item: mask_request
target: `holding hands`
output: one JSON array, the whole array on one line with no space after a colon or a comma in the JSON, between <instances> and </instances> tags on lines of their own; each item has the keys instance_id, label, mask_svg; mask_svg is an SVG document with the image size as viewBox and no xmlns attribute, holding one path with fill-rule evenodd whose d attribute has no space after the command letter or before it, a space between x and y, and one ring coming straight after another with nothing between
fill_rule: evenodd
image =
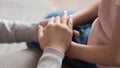
<instances>
[{"instance_id":1,"label":"holding hands","mask_svg":"<svg viewBox=\"0 0 120 68\"><path fill-rule=\"evenodd\" d=\"M70 46L73 34L73 21L71 16L68 16L66 11L64 11L64 13L61 19L59 16L55 17L52 17L49 21L47 25L43 28L42 26L39 26L38 33L38 42L40 43L40 47L43 49L48 48L54 48L58 50L63 53L65 53L69 47Z\"/></svg>"}]
</instances>

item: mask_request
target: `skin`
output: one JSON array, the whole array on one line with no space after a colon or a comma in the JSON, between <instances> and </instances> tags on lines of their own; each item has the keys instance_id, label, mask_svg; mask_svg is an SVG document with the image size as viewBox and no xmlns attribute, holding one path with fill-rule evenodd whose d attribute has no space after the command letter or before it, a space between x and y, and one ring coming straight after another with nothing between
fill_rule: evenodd
<instances>
[{"instance_id":1,"label":"skin","mask_svg":"<svg viewBox=\"0 0 120 68\"><path fill-rule=\"evenodd\" d=\"M76 26L83 24L86 24L91 21L95 20L98 16L97 13L98 15L98 9L100 0L96 0L96 2L95 2L90 6L87 8L83 9L83 10L76 13L72 14L73 21L73 25ZM41 20L40 25L43 27L45 27L47 24L49 20L50 19L46 19L42 21ZM80 35L79 32L78 32L74 30L73 33L74 36L79 36Z\"/></svg>"},{"instance_id":2,"label":"skin","mask_svg":"<svg viewBox=\"0 0 120 68\"><path fill-rule=\"evenodd\" d=\"M72 14L73 22L74 27L75 26L83 24L86 24L91 21L95 20L98 16L97 13L98 15L98 11L99 7L98 9L100 1L101 0L96 0L93 4L86 8L81 11L80 11L76 13ZM44 28L47 24L49 19L46 19L42 21L41 20L40 25L42 25Z\"/></svg>"},{"instance_id":3,"label":"skin","mask_svg":"<svg viewBox=\"0 0 120 68\"><path fill-rule=\"evenodd\" d=\"M61 19L60 18L58 15L56 18L52 17L49 21L47 25L47 26L44 27L44 28L41 26L39 26L38 33L38 40L41 46L40 47L44 50L46 48L54 48L58 50L63 53L65 53L69 47L72 39L73 31L72 32L73 24L72 18L71 15L68 19L67 11L66 13L65 11Z\"/></svg>"},{"instance_id":4,"label":"skin","mask_svg":"<svg viewBox=\"0 0 120 68\"><path fill-rule=\"evenodd\" d=\"M120 64L120 44L119 39L120 41L120 35L119 37L120 33L120 29L119 31L120 27L120 18L119 20L120 16L120 7L118 6L116 6L116 15L118 15L114 18L116 19L114 23L115 23L115 24L112 34L112 38L110 42L110 44L106 45L100 45L102 46L98 45L100 46L96 45L89 45L91 46L87 45L87 46L82 44L78 44L73 42L72 41L70 49L67 51L67 56L71 58L75 58L81 60L92 63L104 65L108 65L119 66Z\"/></svg>"},{"instance_id":5,"label":"skin","mask_svg":"<svg viewBox=\"0 0 120 68\"><path fill-rule=\"evenodd\" d=\"M50 19L46 19L40 22L40 24L43 28L47 25L49 20L51 19L49 18ZM78 31L74 30L73 31L73 35L75 36L79 36L80 34ZM72 18L73 18L73 17L72 16Z\"/></svg>"},{"instance_id":6,"label":"skin","mask_svg":"<svg viewBox=\"0 0 120 68\"><path fill-rule=\"evenodd\" d=\"M67 56L71 58L75 58L81 60L92 63L104 65L116 65L114 66L120 65L120 45L119 47L120 43L119 41L120 39L120 29L119 31L120 25L120 18L119 20L120 16L120 7L116 6L116 12L117 14L115 23L114 21L115 25L115 26L112 33L112 37L111 41L109 45L103 45L99 46L95 45L86 46L84 45L83 47L83 44L79 44L72 42L71 41L71 45L69 49L66 54ZM81 11L77 13L73 14L73 22L74 26L78 25L85 24L90 21L95 19L98 15L97 16L98 12L98 9L100 1L101 0L97 0L96 2L87 8L82 11Z\"/></svg>"},{"instance_id":7,"label":"skin","mask_svg":"<svg viewBox=\"0 0 120 68\"><path fill-rule=\"evenodd\" d=\"M78 12L72 15L73 17L73 22L74 26L83 25L81 24L86 24L91 21L95 20L98 16L98 12L100 0L96 0L93 4L86 8L81 11Z\"/></svg>"}]
</instances>

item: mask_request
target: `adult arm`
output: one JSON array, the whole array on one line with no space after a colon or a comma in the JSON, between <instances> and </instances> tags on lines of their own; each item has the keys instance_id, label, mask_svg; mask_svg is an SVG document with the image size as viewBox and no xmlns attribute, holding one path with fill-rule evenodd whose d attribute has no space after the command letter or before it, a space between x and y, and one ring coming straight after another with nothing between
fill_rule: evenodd
<instances>
[{"instance_id":1,"label":"adult arm","mask_svg":"<svg viewBox=\"0 0 120 68\"><path fill-rule=\"evenodd\" d=\"M60 18L58 15L55 19L54 17L51 18L46 26L47 27L42 28L44 27L39 26L38 31L38 40L40 44L41 50L42 48L44 52L43 53L42 57L40 59L37 67L40 68L60 68L62 63L62 61L64 57L64 53L66 52L70 45L70 43L72 39L73 31L72 32L73 24L72 18L71 15L68 19L67 16L68 16L66 11L64 11L64 13L61 19Z\"/></svg>"},{"instance_id":2,"label":"adult arm","mask_svg":"<svg viewBox=\"0 0 120 68\"><path fill-rule=\"evenodd\" d=\"M37 29L37 27L39 23L31 23L20 21L14 21L0 20L0 43L5 43L20 42L35 41L36 41Z\"/></svg>"},{"instance_id":3,"label":"adult arm","mask_svg":"<svg viewBox=\"0 0 120 68\"><path fill-rule=\"evenodd\" d=\"M37 68L50 68L48 67L53 68L61 68L62 64L62 61L64 57L64 53L61 52L56 49L52 48L45 48L43 52L43 54L40 59L38 63Z\"/></svg>"}]
</instances>

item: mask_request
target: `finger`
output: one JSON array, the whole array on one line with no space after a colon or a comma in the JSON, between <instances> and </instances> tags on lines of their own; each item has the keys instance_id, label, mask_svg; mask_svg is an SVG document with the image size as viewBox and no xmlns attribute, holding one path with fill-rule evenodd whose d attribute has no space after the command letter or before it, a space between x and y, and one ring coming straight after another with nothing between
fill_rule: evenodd
<instances>
[{"instance_id":1,"label":"finger","mask_svg":"<svg viewBox=\"0 0 120 68\"><path fill-rule=\"evenodd\" d=\"M62 17L62 22L61 23L65 25L67 25L67 24L68 16L67 18L68 14L67 16L67 11L64 11Z\"/></svg>"},{"instance_id":2,"label":"finger","mask_svg":"<svg viewBox=\"0 0 120 68\"><path fill-rule=\"evenodd\" d=\"M71 46L79 46L81 45L73 41L71 42Z\"/></svg>"},{"instance_id":3,"label":"finger","mask_svg":"<svg viewBox=\"0 0 120 68\"><path fill-rule=\"evenodd\" d=\"M54 17L50 18L51 19L47 22L49 23L47 24L52 23L53 25L54 21Z\"/></svg>"},{"instance_id":4,"label":"finger","mask_svg":"<svg viewBox=\"0 0 120 68\"><path fill-rule=\"evenodd\" d=\"M60 17L58 15L55 20L55 23L60 23Z\"/></svg>"},{"instance_id":5,"label":"finger","mask_svg":"<svg viewBox=\"0 0 120 68\"><path fill-rule=\"evenodd\" d=\"M70 14L69 19L67 24L70 29L73 29L73 23L72 14L71 16Z\"/></svg>"},{"instance_id":6,"label":"finger","mask_svg":"<svg viewBox=\"0 0 120 68\"><path fill-rule=\"evenodd\" d=\"M76 36L80 36L80 33L78 31L74 30L73 31L73 35Z\"/></svg>"},{"instance_id":7,"label":"finger","mask_svg":"<svg viewBox=\"0 0 120 68\"><path fill-rule=\"evenodd\" d=\"M41 38L43 35L43 27L39 25L38 28L38 38Z\"/></svg>"}]
</instances>

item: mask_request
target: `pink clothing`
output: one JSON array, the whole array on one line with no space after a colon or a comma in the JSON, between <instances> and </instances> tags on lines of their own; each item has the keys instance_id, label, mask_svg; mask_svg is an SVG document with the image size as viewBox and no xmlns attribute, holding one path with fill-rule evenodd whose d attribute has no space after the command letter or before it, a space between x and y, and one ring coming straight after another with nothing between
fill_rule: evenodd
<instances>
[{"instance_id":1,"label":"pink clothing","mask_svg":"<svg viewBox=\"0 0 120 68\"><path fill-rule=\"evenodd\" d=\"M119 6L120 8L120 0L101 0L100 7L99 8L98 17L93 24L91 32L89 36L88 43L90 45L98 45L105 44L109 44L112 36L112 31L114 26L116 13L114 12L116 12L116 8L114 7ZM120 67L116 67L108 66L97 65L98 68L120 68Z\"/></svg>"}]
</instances>

